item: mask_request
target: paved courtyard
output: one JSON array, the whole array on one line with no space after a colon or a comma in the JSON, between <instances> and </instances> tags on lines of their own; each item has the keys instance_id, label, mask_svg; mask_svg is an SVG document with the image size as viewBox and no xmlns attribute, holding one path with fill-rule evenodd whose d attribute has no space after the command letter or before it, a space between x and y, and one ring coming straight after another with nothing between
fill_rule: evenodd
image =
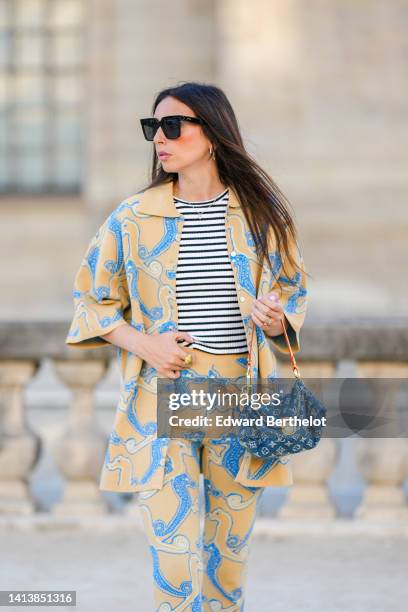
<instances>
[{"instance_id":1,"label":"paved courtyard","mask_svg":"<svg viewBox=\"0 0 408 612\"><path fill-rule=\"evenodd\" d=\"M395 612L405 612L408 595L407 569L408 565L408 538L397 535L374 535L354 534L342 535L287 533L283 531L281 535L258 532L254 537L249 566L246 612L308 612L345 610L349 612L384 612L388 607ZM0 529L1 549L0 590L56 589L77 591L77 610L84 612L151 612L153 608L151 596L150 558L143 533L138 529L131 529L99 531L47 525L34 529ZM53 607L48 610L75 610L73 607ZM28 609L15 606L9 610Z\"/></svg>"}]
</instances>

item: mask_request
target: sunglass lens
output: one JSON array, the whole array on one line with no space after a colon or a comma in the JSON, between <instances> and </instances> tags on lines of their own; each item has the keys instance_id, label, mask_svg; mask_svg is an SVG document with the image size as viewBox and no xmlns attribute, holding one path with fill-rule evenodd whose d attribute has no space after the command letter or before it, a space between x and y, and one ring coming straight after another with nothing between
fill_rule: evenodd
<instances>
[{"instance_id":1,"label":"sunglass lens","mask_svg":"<svg viewBox=\"0 0 408 612\"><path fill-rule=\"evenodd\" d=\"M152 121L148 120L144 120L143 122L142 120L142 128L145 139L151 141L153 140L158 126L157 122Z\"/></svg>"},{"instance_id":2,"label":"sunglass lens","mask_svg":"<svg viewBox=\"0 0 408 612\"><path fill-rule=\"evenodd\" d=\"M176 118L166 118L163 122L163 130L167 138L172 139L177 139L180 135L180 119Z\"/></svg>"}]
</instances>

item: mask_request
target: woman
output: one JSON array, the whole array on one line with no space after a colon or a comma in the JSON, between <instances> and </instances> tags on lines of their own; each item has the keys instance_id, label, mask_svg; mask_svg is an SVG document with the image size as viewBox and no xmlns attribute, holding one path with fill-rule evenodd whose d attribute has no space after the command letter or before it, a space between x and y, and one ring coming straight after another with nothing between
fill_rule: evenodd
<instances>
[{"instance_id":1,"label":"woman","mask_svg":"<svg viewBox=\"0 0 408 612\"><path fill-rule=\"evenodd\" d=\"M75 280L75 314L66 342L76 348L93 348L111 343L117 346L121 377L121 394L103 466L100 489L114 491L137 491L152 559L156 610L243 610L244 588L250 540L259 501L265 486L291 485L293 481L286 458L262 460L250 455L232 438L170 439L157 436L157 378L238 377L246 375L250 347L252 377L276 378L276 361L272 348L288 353L282 328L284 324L294 352L299 350L299 331L305 318L306 302L305 272L288 203L274 182L245 151L234 111L220 87L197 83L186 83L160 92L153 103L153 117L140 120L145 138L153 143L152 181L145 189L124 200L107 219L91 241ZM201 472L204 480L205 510L201 534L197 486Z\"/></svg>"}]
</instances>

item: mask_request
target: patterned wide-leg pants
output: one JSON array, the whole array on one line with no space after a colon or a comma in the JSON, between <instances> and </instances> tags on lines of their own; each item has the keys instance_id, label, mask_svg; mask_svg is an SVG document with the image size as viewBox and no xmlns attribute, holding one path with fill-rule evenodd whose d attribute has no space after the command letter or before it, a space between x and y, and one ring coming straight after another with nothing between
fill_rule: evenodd
<instances>
[{"instance_id":1,"label":"patterned wide-leg pants","mask_svg":"<svg viewBox=\"0 0 408 612\"><path fill-rule=\"evenodd\" d=\"M237 441L205 437L201 442L181 439L171 439L167 451L164 481L162 489L139 492L138 503L141 510L152 561L155 607L157 612L184 611L220 611L239 612L244 610L244 591L250 542L258 504L263 487L246 487L234 481L237 456L242 452ZM194 353L193 371L201 376L214 376L214 372L223 377L236 377L245 374L247 353L216 355L190 348ZM204 516L199 515L199 473L203 474L205 502ZM188 370L182 370L181 375L185 375Z\"/></svg>"}]
</instances>

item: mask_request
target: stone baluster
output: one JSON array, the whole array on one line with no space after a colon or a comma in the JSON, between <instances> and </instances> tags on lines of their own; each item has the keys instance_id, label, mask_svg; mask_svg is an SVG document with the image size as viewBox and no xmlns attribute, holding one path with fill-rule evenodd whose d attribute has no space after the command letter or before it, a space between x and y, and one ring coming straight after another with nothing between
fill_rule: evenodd
<instances>
[{"instance_id":1,"label":"stone baluster","mask_svg":"<svg viewBox=\"0 0 408 612\"><path fill-rule=\"evenodd\" d=\"M336 510L330 498L327 481L335 469L338 447L334 440L327 438L322 438L314 449L295 454L289 456L292 467L294 484L289 487L286 501L278 512L279 519L332 519L336 514ZM309 378L313 379L333 377L335 370L335 364L330 362L313 362L303 363L297 359L299 368L302 378ZM293 378L293 373L289 363L279 364L279 377L284 378Z\"/></svg>"},{"instance_id":2,"label":"stone baluster","mask_svg":"<svg viewBox=\"0 0 408 612\"><path fill-rule=\"evenodd\" d=\"M61 472L67 481L62 500L55 505L52 510L56 515L82 515L103 514L107 512L108 508L98 484L107 444L106 435L97 422L93 402L94 387L103 377L106 371L106 363L102 361L55 361L56 371L61 379L71 390L73 395L68 422L63 432L51 450Z\"/></svg>"},{"instance_id":3,"label":"stone baluster","mask_svg":"<svg viewBox=\"0 0 408 612\"><path fill-rule=\"evenodd\" d=\"M331 519L335 517L336 511L334 506L330 499L327 482L335 468L337 452L337 447L333 440L321 439L316 448L295 455L291 455L290 460L292 464L294 484L289 488L287 500L278 513L279 518L288 519Z\"/></svg>"},{"instance_id":4,"label":"stone baluster","mask_svg":"<svg viewBox=\"0 0 408 612\"><path fill-rule=\"evenodd\" d=\"M398 438L398 431L394 431L395 437L364 439L357 440L356 457L357 463L367 484L362 501L356 512L355 516L359 518L389 521L406 521L408 517L408 505L404 494L403 485L408 475L408 443L406 438ZM364 378L408 378L408 363L370 362L366 361L357 363L358 376ZM387 387L383 390L387 395L387 405L386 410L387 416L392 418L394 411L396 427L398 422L396 412L396 386L384 380L382 385Z\"/></svg>"},{"instance_id":5,"label":"stone baluster","mask_svg":"<svg viewBox=\"0 0 408 612\"><path fill-rule=\"evenodd\" d=\"M37 363L33 361L10 361L0 361L0 504L0 514L24 515L33 513L37 509L28 485L28 478L33 469L37 464L41 448L41 441L38 435L30 429L27 423L23 396L24 388L34 375L37 369Z\"/></svg>"}]
</instances>

